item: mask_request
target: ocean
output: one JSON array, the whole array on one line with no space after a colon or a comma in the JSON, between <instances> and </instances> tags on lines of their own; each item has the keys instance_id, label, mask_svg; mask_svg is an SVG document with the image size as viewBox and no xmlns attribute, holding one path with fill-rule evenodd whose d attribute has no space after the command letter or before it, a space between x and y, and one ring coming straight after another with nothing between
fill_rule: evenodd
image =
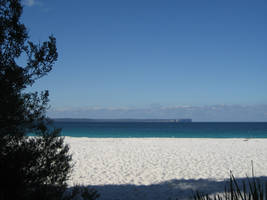
<instances>
[{"instance_id":1,"label":"ocean","mask_svg":"<svg viewBox=\"0 0 267 200\"><path fill-rule=\"evenodd\" d=\"M77 122L63 121L57 122L53 122L55 127L62 128L61 134L64 136L79 137L102 138L267 138L267 122L251 122L247 123L243 122L225 123L226 122L206 123L202 122L184 123L173 123L151 122L153 123L145 122Z\"/></svg>"}]
</instances>

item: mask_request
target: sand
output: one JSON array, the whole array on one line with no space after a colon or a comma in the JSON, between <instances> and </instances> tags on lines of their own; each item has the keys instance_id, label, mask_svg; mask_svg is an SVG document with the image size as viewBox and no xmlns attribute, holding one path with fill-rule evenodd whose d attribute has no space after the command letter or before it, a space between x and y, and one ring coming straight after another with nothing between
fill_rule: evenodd
<instances>
[{"instance_id":1,"label":"sand","mask_svg":"<svg viewBox=\"0 0 267 200\"><path fill-rule=\"evenodd\" d=\"M225 180L229 178L229 172L232 171L238 180L244 179L247 175L251 175L251 161L253 161L255 176L265 180L267 176L267 139L211 139L157 138L78 138L66 137L65 141L69 144L75 165L68 184L70 187L76 184L84 185L96 188L101 195L100 200L109 199L134 199L176 199L174 198L185 199L190 198L194 190L199 190L210 194L224 191Z\"/></svg>"}]
</instances>

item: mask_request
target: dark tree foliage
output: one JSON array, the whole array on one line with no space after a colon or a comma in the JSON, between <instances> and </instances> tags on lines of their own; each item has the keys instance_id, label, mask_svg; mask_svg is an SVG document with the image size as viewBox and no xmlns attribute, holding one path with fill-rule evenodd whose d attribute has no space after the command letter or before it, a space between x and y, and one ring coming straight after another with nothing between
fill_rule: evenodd
<instances>
[{"instance_id":1,"label":"dark tree foliage","mask_svg":"<svg viewBox=\"0 0 267 200\"><path fill-rule=\"evenodd\" d=\"M51 71L52 67L58 56L56 46L56 40L53 36L49 36L49 40L40 44L35 44L29 40L27 29L24 24L19 21L22 13L22 8L20 0L0 0L0 185L0 199L59 199L66 186L66 181L71 168L70 162L71 158L68 146L64 144L63 138L59 136L61 130L53 128L45 114L48 107L48 90L40 93L34 92L26 92L25 89L33 85L36 80L46 75ZM26 133L34 133L38 137L26 137ZM24 66L17 60L26 58Z\"/></svg>"}]
</instances>

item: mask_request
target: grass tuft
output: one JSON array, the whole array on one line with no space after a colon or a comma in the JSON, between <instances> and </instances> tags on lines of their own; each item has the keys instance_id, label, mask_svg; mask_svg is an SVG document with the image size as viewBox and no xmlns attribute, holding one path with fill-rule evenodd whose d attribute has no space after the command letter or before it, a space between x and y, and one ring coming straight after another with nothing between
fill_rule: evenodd
<instances>
[{"instance_id":1,"label":"grass tuft","mask_svg":"<svg viewBox=\"0 0 267 200\"><path fill-rule=\"evenodd\" d=\"M265 181L264 183L259 180L261 179L255 178L254 174L253 163L252 164L252 178L247 177L246 181L242 181L241 187L240 185L239 185L232 172L231 170L230 172L230 176L228 188L226 184L225 189L225 190L223 194L216 194L213 196L196 191L193 197L194 200L267 200L267 182Z\"/></svg>"}]
</instances>

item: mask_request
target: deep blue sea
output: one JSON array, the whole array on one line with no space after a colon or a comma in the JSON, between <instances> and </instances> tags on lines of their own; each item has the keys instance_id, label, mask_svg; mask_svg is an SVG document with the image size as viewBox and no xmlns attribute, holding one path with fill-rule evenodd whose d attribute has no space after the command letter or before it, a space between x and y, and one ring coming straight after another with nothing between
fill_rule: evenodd
<instances>
[{"instance_id":1,"label":"deep blue sea","mask_svg":"<svg viewBox=\"0 0 267 200\"><path fill-rule=\"evenodd\" d=\"M190 123L161 123L155 122L151 123L145 122L122 122L124 123L116 122L66 122L62 121L60 122L56 122L53 124L57 127L62 128L62 136L83 137L106 138L132 138L130 137L139 138L207 138L267 138L267 122L261 123L253 123L255 122L247 123L200 123L196 122Z\"/></svg>"}]
</instances>

